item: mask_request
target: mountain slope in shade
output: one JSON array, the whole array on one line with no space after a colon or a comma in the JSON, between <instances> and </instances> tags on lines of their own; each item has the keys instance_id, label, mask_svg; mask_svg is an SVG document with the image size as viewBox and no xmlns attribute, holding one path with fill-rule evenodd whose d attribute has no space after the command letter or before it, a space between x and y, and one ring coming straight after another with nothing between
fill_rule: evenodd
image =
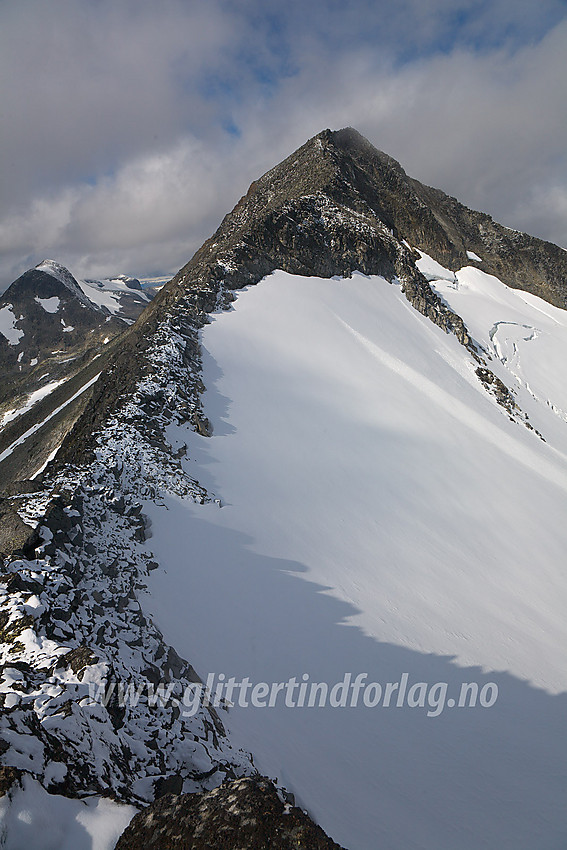
<instances>
[{"instance_id":1,"label":"mountain slope in shade","mask_svg":"<svg viewBox=\"0 0 567 850\"><path fill-rule=\"evenodd\" d=\"M287 785L332 838L352 850L387 847L451 848L559 846L566 829L559 798L567 760L561 730L565 710L563 525L567 480L564 370L567 267L562 249L507 229L408 177L400 166L353 131L322 132L253 184L218 230L93 367L76 377L81 408L62 428L60 450L34 482L16 484L3 500L5 568L0 626L4 647L4 713L0 719L1 764L29 774L59 795L109 794L140 806L168 787L191 792L255 770L245 753L253 751L256 767ZM114 681L192 683L209 672L264 682L340 682L348 671L378 683L447 684L447 700L458 697L461 682L476 683L484 695L499 691L491 707L441 708L415 688L411 705L383 706L205 709L185 720L174 705L100 706L89 695L89 684L106 687ZM0 463L26 472L44 462L57 422L54 415Z\"/></svg>"}]
</instances>

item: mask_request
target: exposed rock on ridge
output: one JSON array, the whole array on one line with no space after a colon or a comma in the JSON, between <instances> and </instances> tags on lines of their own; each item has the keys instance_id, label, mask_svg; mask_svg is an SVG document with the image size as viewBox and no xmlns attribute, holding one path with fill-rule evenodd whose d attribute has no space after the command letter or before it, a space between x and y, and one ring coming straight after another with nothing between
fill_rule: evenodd
<instances>
[{"instance_id":1,"label":"exposed rock on ridge","mask_svg":"<svg viewBox=\"0 0 567 850\"><path fill-rule=\"evenodd\" d=\"M170 794L161 798L134 818L117 843L116 850L144 850L148 847L158 847L170 850L207 850L211 848L246 848L250 850L263 850L268 847L274 850L294 850L298 848L313 850L340 850L339 845L334 842L298 807L282 802L271 782L263 777L237 779L207 793L178 796Z\"/></svg>"},{"instance_id":2,"label":"exposed rock on ridge","mask_svg":"<svg viewBox=\"0 0 567 850\"><path fill-rule=\"evenodd\" d=\"M165 492L202 503L213 498L182 470L162 434L166 421L158 410L147 407L160 385L192 383L172 341L156 338L151 351L155 380L130 399L120 419L110 419L100 436L95 460L65 469L32 494L14 494L10 500L23 527L14 529L23 538L18 550L6 554L0 586L0 764L27 771L51 791L76 796L98 793L129 801L150 801L164 784L173 781L180 790L194 791L215 787L223 777L255 772L248 755L231 747L219 715L210 707L201 706L196 714L184 715L183 693L200 678L187 661L181 659L142 610L145 575L157 566L145 546L146 524L142 511L143 500L158 501ZM171 686L170 698L154 700L150 694ZM187 402L184 413L189 419L196 409Z\"/></svg>"}]
</instances>

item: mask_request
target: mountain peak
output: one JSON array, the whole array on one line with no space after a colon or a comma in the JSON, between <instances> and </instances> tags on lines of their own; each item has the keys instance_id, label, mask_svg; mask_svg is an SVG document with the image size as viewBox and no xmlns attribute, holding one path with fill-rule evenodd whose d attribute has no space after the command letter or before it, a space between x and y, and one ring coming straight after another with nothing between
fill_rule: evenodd
<instances>
[{"instance_id":1,"label":"mountain peak","mask_svg":"<svg viewBox=\"0 0 567 850\"><path fill-rule=\"evenodd\" d=\"M50 275L64 285L68 289L86 306L92 307L92 305L85 296L76 280L68 269L62 265L50 259L46 259L36 266L34 270Z\"/></svg>"},{"instance_id":2,"label":"mountain peak","mask_svg":"<svg viewBox=\"0 0 567 850\"><path fill-rule=\"evenodd\" d=\"M235 300L234 291L259 281L277 269L297 275L330 278L334 276L349 277L356 271L399 282L410 304L469 348L474 345L462 319L434 292L416 264L422 251L451 272L469 264L473 255L478 268L512 286L540 296L558 306L567 306L567 255L553 245L498 225L486 214L470 210L456 200L409 177L397 161L376 148L353 127L323 130L255 181L214 233L148 306L140 320L123 337L114 367L100 379L90 412L75 426L73 442L65 443L58 456L62 461L91 445L93 432L102 421L112 403L134 387L144 370L146 353L158 328L168 322L189 336L206 321L208 313ZM64 274L58 264L47 260L31 273L45 277ZM88 294L94 299L98 287L90 288Z\"/></svg>"},{"instance_id":3,"label":"mountain peak","mask_svg":"<svg viewBox=\"0 0 567 850\"><path fill-rule=\"evenodd\" d=\"M404 253L404 244L425 252L446 267L454 271L466 264L471 252L482 258L483 270L500 278L509 286L525 289L561 307L567 307L567 291L563 282L567 277L567 259L565 251L551 244L497 224L488 214L470 210L459 201L408 176L402 166L392 156L377 149L353 127L336 130L324 129L250 185L248 190L214 235L173 280L183 288L198 264L219 265L218 276L234 288L256 281L277 267L294 273L321 275L349 273L356 270L393 276L394 256ZM331 221L356 233L357 248L354 252L347 250L343 239L331 245L322 234ZM251 243L262 249L254 254L261 262L257 272L243 277L241 273L233 273L250 252ZM366 260L360 256L361 232L373 233L375 241ZM273 232L274 244L257 246L256 233ZM301 221L308 219L311 227L306 230ZM391 237L397 244L393 251Z\"/></svg>"},{"instance_id":4,"label":"mountain peak","mask_svg":"<svg viewBox=\"0 0 567 850\"><path fill-rule=\"evenodd\" d=\"M405 174L405 172L400 164L395 159L376 147L364 136L359 131L354 128L349 126L338 130L327 129L322 131L313 138L320 139L322 143L333 146L335 148L351 155L364 155L378 158Z\"/></svg>"},{"instance_id":5,"label":"mountain peak","mask_svg":"<svg viewBox=\"0 0 567 850\"><path fill-rule=\"evenodd\" d=\"M70 279L74 279L68 269L61 264L51 259L45 259L34 267L35 269L49 274L61 280L61 282L66 282Z\"/></svg>"},{"instance_id":6,"label":"mountain peak","mask_svg":"<svg viewBox=\"0 0 567 850\"><path fill-rule=\"evenodd\" d=\"M392 184L394 173L398 179L408 180L405 170L395 159L377 148L353 127L348 127L338 130L325 129L314 136L298 149L252 184L248 194L268 190L272 202L276 194L285 195L289 198L297 198L310 193L340 191L341 199L359 204L361 199L354 197L358 191L364 196L365 190L351 181L357 171L368 172L374 181L388 185Z\"/></svg>"}]
</instances>

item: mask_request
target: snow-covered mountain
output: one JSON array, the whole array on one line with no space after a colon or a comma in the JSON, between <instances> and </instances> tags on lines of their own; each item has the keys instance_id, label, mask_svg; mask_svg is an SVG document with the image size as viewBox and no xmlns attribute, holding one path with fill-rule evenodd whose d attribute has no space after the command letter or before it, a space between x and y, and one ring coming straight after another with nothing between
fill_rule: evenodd
<instances>
[{"instance_id":1,"label":"snow-covered mountain","mask_svg":"<svg viewBox=\"0 0 567 850\"><path fill-rule=\"evenodd\" d=\"M562 801L567 768L565 651L567 459L567 387L562 364L567 351L567 255L560 248L503 227L415 180L353 130L323 131L255 183L213 235L111 348L96 371L76 375L83 408L59 428L56 454L35 478L12 486L3 499L0 637L4 643L0 729L1 781L12 788L2 810L10 848L41 828L47 790L65 815L42 846L56 847L84 821L89 797L89 830L108 829L108 848L134 810L165 792L209 790L228 778L263 773L285 786L333 839L351 850L381 847L451 849L560 847L567 833ZM25 469L39 468L53 450L53 419L42 421L0 460L0 466L25 448ZM187 699L206 680L233 707L202 705ZM160 684L176 699L154 698ZM120 699L124 686L140 698Z\"/></svg>"},{"instance_id":2,"label":"snow-covered mountain","mask_svg":"<svg viewBox=\"0 0 567 850\"><path fill-rule=\"evenodd\" d=\"M90 369L89 379L99 372L92 366L106 348L136 320L152 298L153 293L146 293L138 280L121 275L113 280L78 280L63 266L51 260L45 260L16 280L0 299L0 361L3 377L0 393L0 457L30 430L47 418L63 404L65 413L46 449L48 457L61 441L61 430L72 425L71 411L79 412L80 402L70 408L66 402L89 381L84 379L86 370ZM11 469L4 467L5 478L30 477L44 462L28 469L21 451L11 460ZM74 380L80 372L82 376L80 381Z\"/></svg>"},{"instance_id":3,"label":"snow-covered mountain","mask_svg":"<svg viewBox=\"0 0 567 850\"><path fill-rule=\"evenodd\" d=\"M151 288L144 290L139 280L125 275L120 275L116 277L99 280L87 279L79 281L79 285L85 295L104 312L118 317L129 323L134 322L152 298L153 292Z\"/></svg>"}]
</instances>

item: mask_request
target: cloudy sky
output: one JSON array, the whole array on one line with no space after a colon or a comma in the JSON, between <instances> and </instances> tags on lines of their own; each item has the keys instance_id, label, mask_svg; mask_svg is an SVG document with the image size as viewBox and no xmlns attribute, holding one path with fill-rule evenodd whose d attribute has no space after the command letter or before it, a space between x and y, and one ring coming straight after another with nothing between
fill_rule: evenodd
<instances>
[{"instance_id":1,"label":"cloudy sky","mask_svg":"<svg viewBox=\"0 0 567 850\"><path fill-rule=\"evenodd\" d=\"M48 256L66 265L77 275L100 276L120 272L142 276L174 273L212 232L253 180L321 129L355 126L374 144L400 161L408 173L511 226L567 246L567 3L561 0L275 0L0 0L0 291L26 269Z\"/></svg>"}]
</instances>

